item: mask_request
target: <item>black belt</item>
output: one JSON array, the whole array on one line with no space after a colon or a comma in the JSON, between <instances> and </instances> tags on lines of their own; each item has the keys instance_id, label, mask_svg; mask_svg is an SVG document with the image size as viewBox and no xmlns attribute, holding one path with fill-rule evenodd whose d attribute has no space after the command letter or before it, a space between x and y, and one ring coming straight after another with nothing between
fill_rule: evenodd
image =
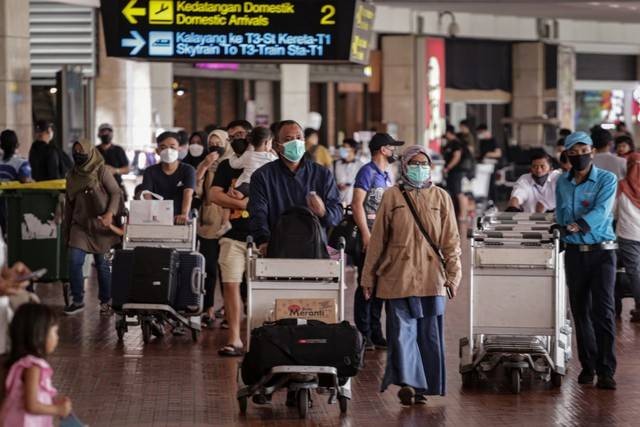
<instances>
[{"instance_id":1,"label":"black belt","mask_svg":"<svg viewBox=\"0 0 640 427\"><path fill-rule=\"evenodd\" d=\"M607 241L601 243L588 245L586 244L571 244L567 243L566 245L567 249L571 249L576 250L580 252L589 252L601 250L618 250L618 244L614 241Z\"/></svg>"}]
</instances>

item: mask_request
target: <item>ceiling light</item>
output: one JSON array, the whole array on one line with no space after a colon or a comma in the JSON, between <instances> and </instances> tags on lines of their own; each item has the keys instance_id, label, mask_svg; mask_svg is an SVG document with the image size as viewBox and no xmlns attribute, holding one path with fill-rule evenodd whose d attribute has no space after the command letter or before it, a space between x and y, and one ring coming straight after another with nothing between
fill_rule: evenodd
<instances>
[{"instance_id":1,"label":"ceiling light","mask_svg":"<svg viewBox=\"0 0 640 427\"><path fill-rule=\"evenodd\" d=\"M372 75L373 74L371 65L368 65L364 67L363 72L366 77L371 77Z\"/></svg>"},{"instance_id":2,"label":"ceiling light","mask_svg":"<svg viewBox=\"0 0 640 427\"><path fill-rule=\"evenodd\" d=\"M448 35L453 38L457 36L460 32L460 28L455 18L454 14L450 11L444 11L439 13L438 18L438 27L441 32L442 30L442 22L445 16L451 16L451 22L448 27L447 30Z\"/></svg>"},{"instance_id":3,"label":"ceiling light","mask_svg":"<svg viewBox=\"0 0 640 427\"><path fill-rule=\"evenodd\" d=\"M49 89L49 93L52 94L52 95L57 93L58 91L57 87L52 87Z\"/></svg>"}]
</instances>

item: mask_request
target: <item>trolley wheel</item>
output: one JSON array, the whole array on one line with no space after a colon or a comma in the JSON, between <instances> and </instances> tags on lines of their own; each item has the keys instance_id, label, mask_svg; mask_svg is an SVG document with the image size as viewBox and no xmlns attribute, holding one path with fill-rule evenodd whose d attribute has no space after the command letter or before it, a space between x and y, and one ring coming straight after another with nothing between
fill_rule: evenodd
<instances>
[{"instance_id":1,"label":"trolley wheel","mask_svg":"<svg viewBox=\"0 0 640 427\"><path fill-rule=\"evenodd\" d=\"M146 345L150 340L151 334L151 324L149 320L141 320L141 325L143 341Z\"/></svg>"},{"instance_id":2,"label":"trolley wheel","mask_svg":"<svg viewBox=\"0 0 640 427\"><path fill-rule=\"evenodd\" d=\"M511 372L511 388L513 393L518 394L520 393L521 389L521 374L520 369L512 369Z\"/></svg>"},{"instance_id":3,"label":"trolley wheel","mask_svg":"<svg viewBox=\"0 0 640 427\"><path fill-rule=\"evenodd\" d=\"M551 382L554 388L560 388L562 384L563 379L563 375L560 374L556 372L551 372Z\"/></svg>"},{"instance_id":4,"label":"trolley wheel","mask_svg":"<svg viewBox=\"0 0 640 427\"><path fill-rule=\"evenodd\" d=\"M198 330L194 329L191 330L191 335L193 342L198 342L198 340L200 333Z\"/></svg>"},{"instance_id":5,"label":"trolley wheel","mask_svg":"<svg viewBox=\"0 0 640 427\"><path fill-rule=\"evenodd\" d=\"M248 398L245 396L238 398L238 401L240 413L241 415L245 415L247 411L248 403Z\"/></svg>"},{"instance_id":6,"label":"trolley wheel","mask_svg":"<svg viewBox=\"0 0 640 427\"><path fill-rule=\"evenodd\" d=\"M122 341L126 332L126 326L119 322L116 323L116 328L117 336L119 341Z\"/></svg>"},{"instance_id":7,"label":"trolley wheel","mask_svg":"<svg viewBox=\"0 0 640 427\"><path fill-rule=\"evenodd\" d=\"M298 390L298 409L299 415L301 419L305 419L307 416L309 405L309 390L305 389Z\"/></svg>"},{"instance_id":8,"label":"trolley wheel","mask_svg":"<svg viewBox=\"0 0 640 427\"><path fill-rule=\"evenodd\" d=\"M462 384L463 388L470 388L474 385L476 378L476 374L474 369L473 371L471 371L465 372L461 374L462 378Z\"/></svg>"},{"instance_id":9,"label":"trolley wheel","mask_svg":"<svg viewBox=\"0 0 640 427\"><path fill-rule=\"evenodd\" d=\"M348 409L348 403L349 399L347 397L343 396L340 396L339 395L338 400L340 411L342 414L346 414Z\"/></svg>"}]
</instances>

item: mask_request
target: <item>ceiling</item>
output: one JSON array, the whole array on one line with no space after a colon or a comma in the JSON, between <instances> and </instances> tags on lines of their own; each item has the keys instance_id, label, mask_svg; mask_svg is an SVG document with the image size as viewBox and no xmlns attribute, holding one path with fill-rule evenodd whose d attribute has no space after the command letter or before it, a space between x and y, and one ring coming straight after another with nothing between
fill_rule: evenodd
<instances>
[{"instance_id":1,"label":"ceiling","mask_svg":"<svg viewBox=\"0 0 640 427\"><path fill-rule=\"evenodd\" d=\"M640 1L615 1L539 0L535 1L523 0L464 1L460 0L439 1L401 0L374 0L374 4L402 6L425 11L444 11L476 13L525 17L534 17L621 22L640 23Z\"/></svg>"}]
</instances>

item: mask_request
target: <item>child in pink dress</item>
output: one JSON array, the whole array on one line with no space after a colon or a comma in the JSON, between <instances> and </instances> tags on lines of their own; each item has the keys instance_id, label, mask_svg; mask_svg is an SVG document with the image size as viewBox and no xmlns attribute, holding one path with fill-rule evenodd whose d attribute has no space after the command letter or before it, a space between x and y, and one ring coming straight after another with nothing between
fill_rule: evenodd
<instances>
[{"instance_id":1,"label":"child in pink dress","mask_svg":"<svg viewBox=\"0 0 640 427\"><path fill-rule=\"evenodd\" d=\"M44 305L28 303L18 307L10 326L11 350L9 361L10 369L5 383L6 396L0 411L0 427L53 427L53 416L67 417L71 412L71 400L67 397L59 397L51 381L53 371L44 358L55 350L58 344L58 328L56 316L52 309Z\"/></svg>"}]
</instances>

